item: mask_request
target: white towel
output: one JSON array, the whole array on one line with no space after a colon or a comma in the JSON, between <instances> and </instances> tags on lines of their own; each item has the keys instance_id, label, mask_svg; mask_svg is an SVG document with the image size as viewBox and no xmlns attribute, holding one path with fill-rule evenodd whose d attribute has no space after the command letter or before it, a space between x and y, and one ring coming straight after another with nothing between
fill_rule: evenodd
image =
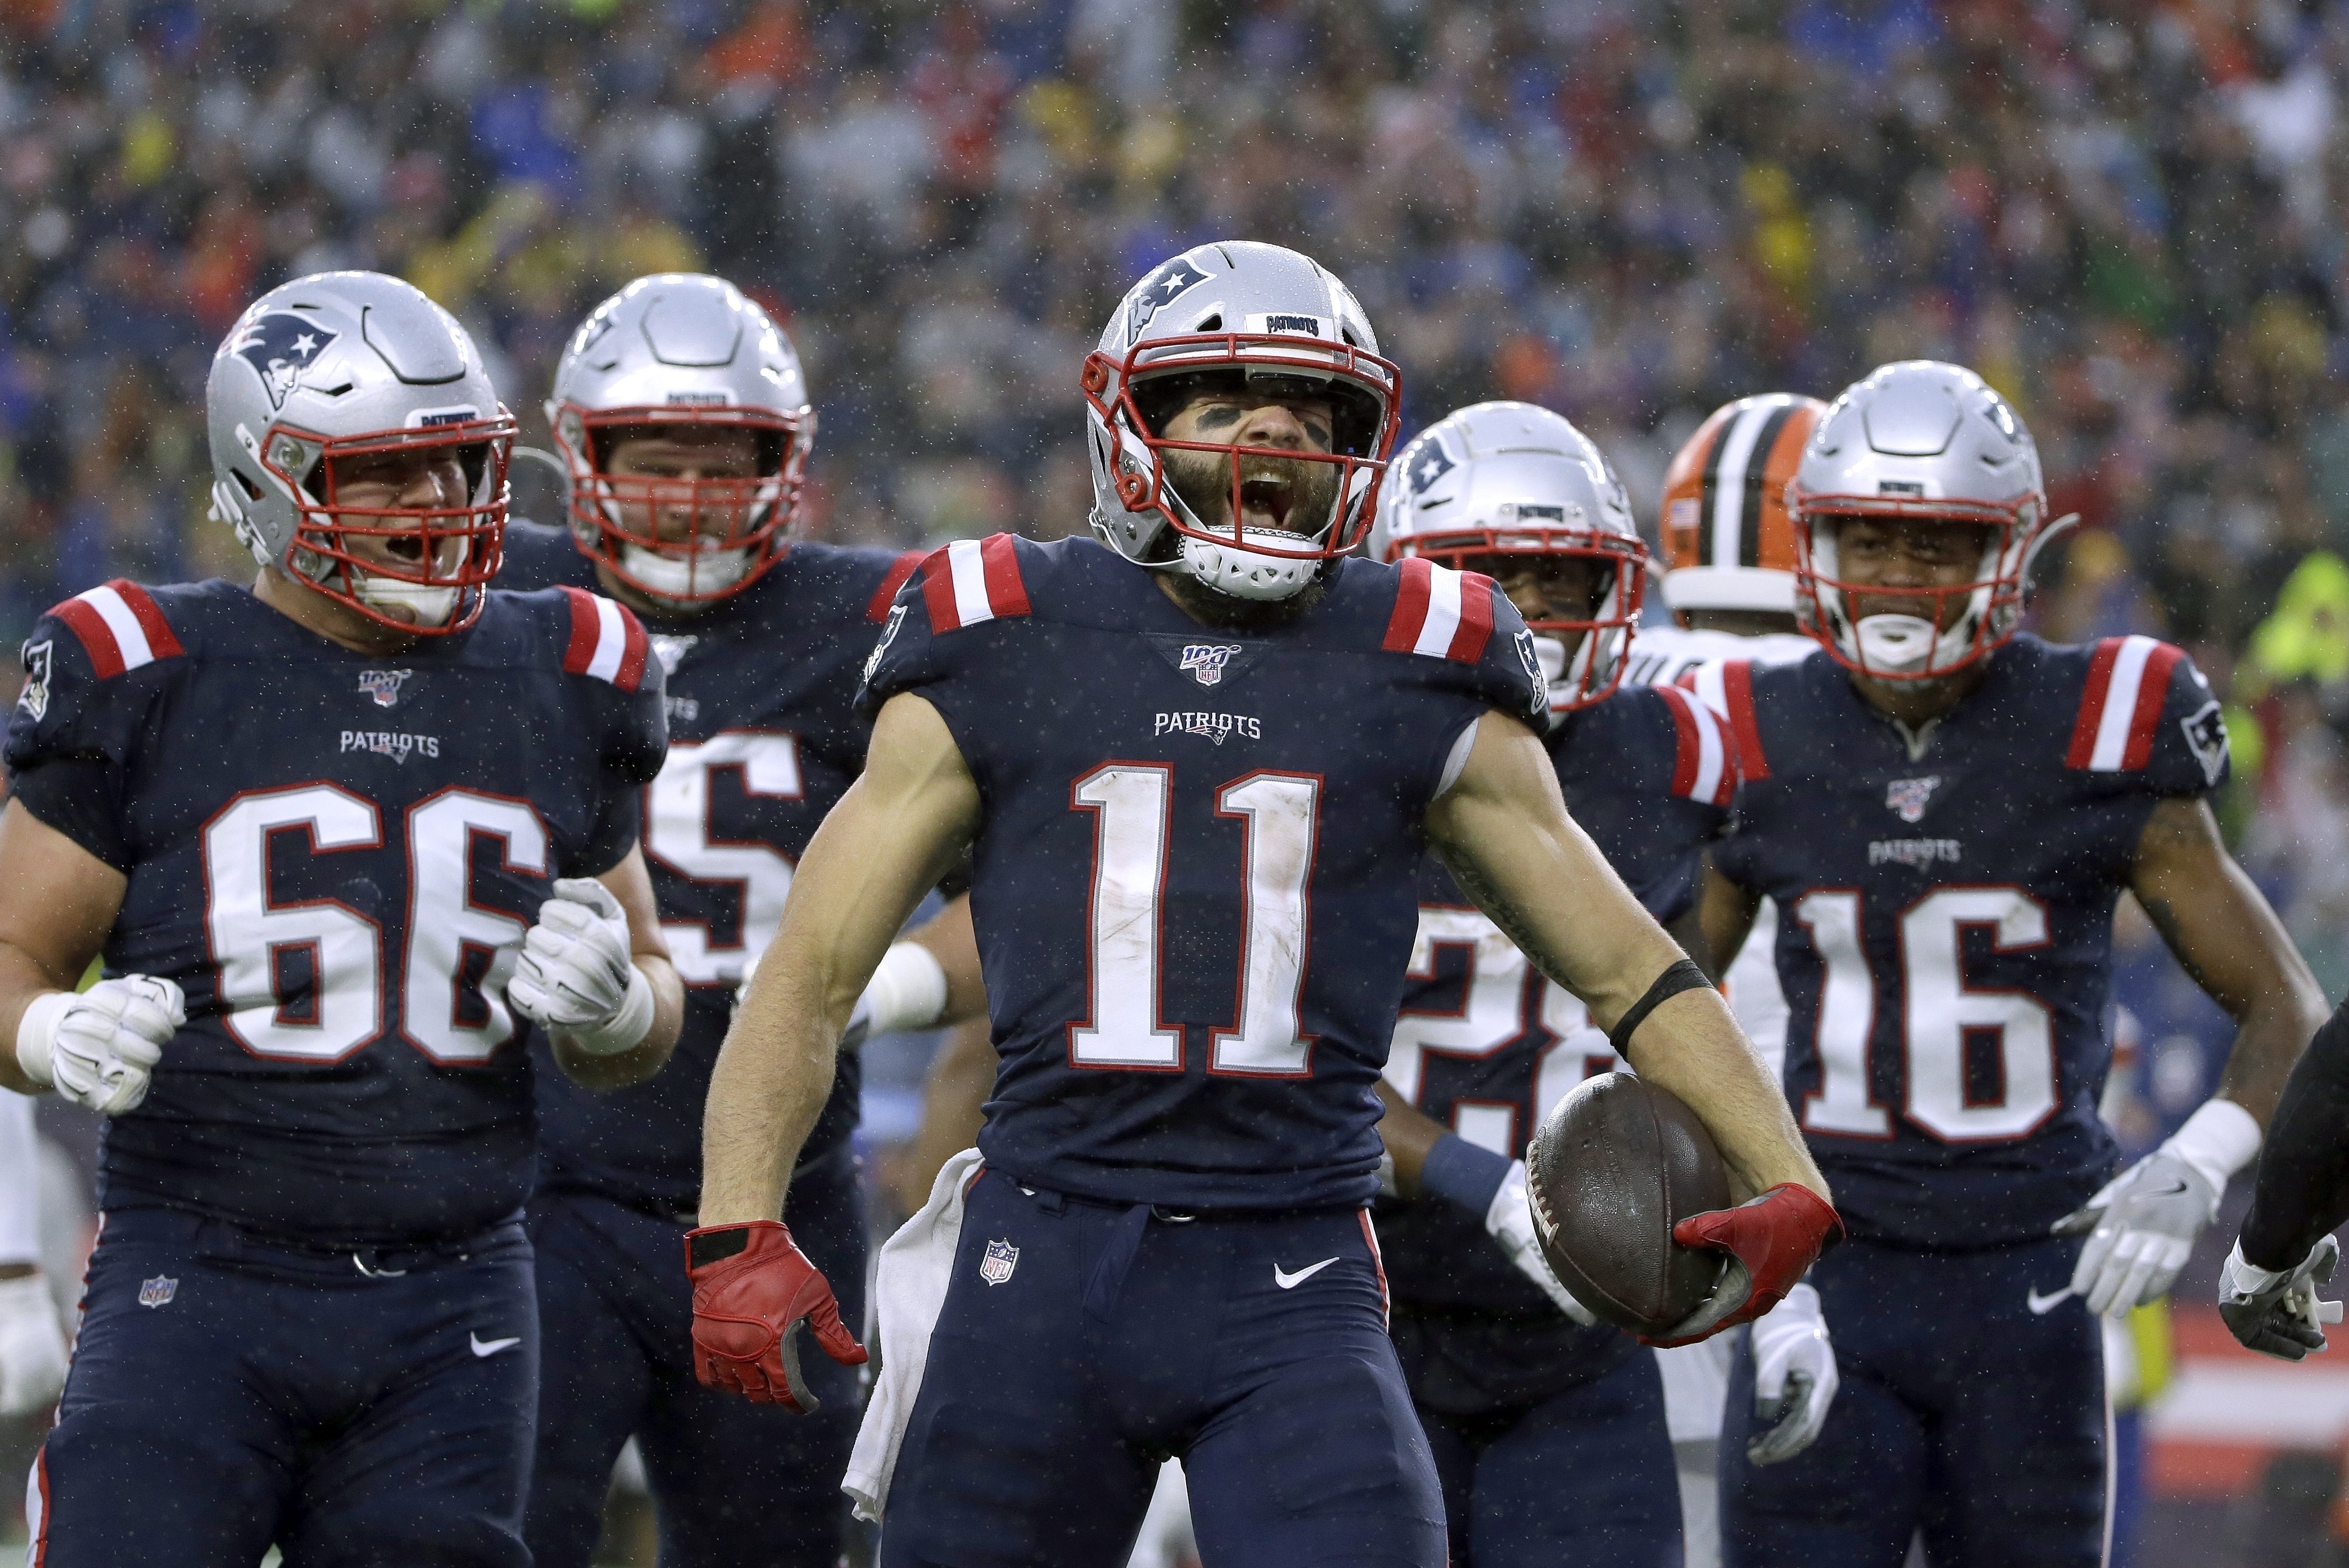
<instances>
[{"instance_id":1,"label":"white towel","mask_svg":"<svg viewBox=\"0 0 2349 1568\"><path fill-rule=\"evenodd\" d=\"M842 1484L859 1519L880 1522L899 1450L923 1381L929 1343L947 1295L963 1218L965 1191L982 1161L978 1150L971 1148L951 1157L938 1172L926 1203L882 1246L875 1269L874 1296L882 1365Z\"/></svg>"}]
</instances>

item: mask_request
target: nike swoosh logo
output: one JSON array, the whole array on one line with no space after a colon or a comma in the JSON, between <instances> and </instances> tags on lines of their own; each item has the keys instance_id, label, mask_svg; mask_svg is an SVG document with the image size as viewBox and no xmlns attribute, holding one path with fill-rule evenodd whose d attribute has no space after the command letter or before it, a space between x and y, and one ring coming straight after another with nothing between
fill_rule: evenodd
<instances>
[{"instance_id":1,"label":"nike swoosh logo","mask_svg":"<svg viewBox=\"0 0 2349 1568\"><path fill-rule=\"evenodd\" d=\"M2026 1302L2028 1309L2033 1315L2044 1315L2058 1305L2074 1295L2074 1291L2068 1287L2044 1296L2034 1289L2028 1292Z\"/></svg>"},{"instance_id":2,"label":"nike swoosh logo","mask_svg":"<svg viewBox=\"0 0 2349 1568\"><path fill-rule=\"evenodd\" d=\"M475 1334L469 1334L469 1341L471 1352L476 1357L486 1358L513 1347L521 1343L521 1336L516 1336L483 1341Z\"/></svg>"},{"instance_id":3,"label":"nike swoosh logo","mask_svg":"<svg viewBox=\"0 0 2349 1568\"><path fill-rule=\"evenodd\" d=\"M1332 1256L1291 1274L1283 1271L1276 1262L1274 1271L1277 1286L1284 1290L1292 1289L1321 1270L1339 1261L1338 1257Z\"/></svg>"},{"instance_id":4,"label":"nike swoosh logo","mask_svg":"<svg viewBox=\"0 0 2349 1568\"><path fill-rule=\"evenodd\" d=\"M2152 1191L2143 1195L2158 1196L2182 1195L2189 1191L2188 1184L2181 1180L2168 1187Z\"/></svg>"}]
</instances>

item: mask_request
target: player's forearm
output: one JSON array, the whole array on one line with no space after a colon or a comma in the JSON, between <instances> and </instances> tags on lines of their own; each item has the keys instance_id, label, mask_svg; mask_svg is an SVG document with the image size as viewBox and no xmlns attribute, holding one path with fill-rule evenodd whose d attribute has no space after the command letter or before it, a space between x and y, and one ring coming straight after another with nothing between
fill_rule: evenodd
<instances>
[{"instance_id":1,"label":"player's forearm","mask_svg":"<svg viewBox=\"0 0 2349 1568\"><path fill-rule=\"evenodd\" d=\"M2281 1272L2296 1267L2317 1240L2349 1219L2349 1006L2321 1026L2289 1076L2259 1159L2251 1206L2240 1232L2244 1259L2261 1268Z\"/></svg>"},{"instance_id":2,"label":"player's forearm","mask_svg":"<svg viewBox=\"0 0 2349 1568\"><path fill-rule=\"evenodd\" d=\"M1427 1158L1448 1130L1442 1124L1410 1104L1383 1079L1376 1088L1384 1109L1379 1130L1393 1165L1396 1190L1404 1197L1416 1197L1421 1190L1421 1180Z\"/></svg>"},{"instance_id":3,"label":"player's forearm","mask_svg":"<svg viewBox=\"0 0 2349 1568\"><path fill-rule=\"evenodd\" d=\"M786 944L787 931L771 946L728 1032L712 1075L704 1117L704 1164L699 1219L703 1226L780 1218L790 1173L832 1090L837 1057L836 1043L856 993L829 997L812 956Z\"/></svg>"},{"instance_id":4,"label":"player's forearm","mask_svg":"<svg viewBox=\"0 0 2349 1568\"><path fill-rule=\"evenodd\" d=\"M1702 987L1681 992L1654 1007L1625 1049L1627 1057L1643 1079L1677 1096L1693 1110L1712 1133L1741 1199L1787 1182L1801 1185L1832 1202L1826 1181L1805 1145L1783 1096L1717 993Z\"/></svg>"},{"instance_id":5,"label":"player's forearm","mask_svg":"<svg viewBox=\"0 0 2349 1568\"><path fill-rule=\"evenodd\" d=\"M2241 1018L2236 1040L2221 1072L2217 1094L2240 1105L2265 1128L2269 1126L2307 1042L2326 1025L2323 1000L2311 977L2305 990L2281 975L2275 990L2262 996Z\"/></svg>"},{"instance_id":6,"label":"player's forearm","mask_svg":"<svg viewBox=\"0 0 2349 1568\"><path fill-rule=\"evenodd\" d=\"M666 955L638 953L631 958L635 967L645 975L654 999L654 1017L644 1038L631 1049L602 1056L585 1050L571 1037L557 1035L553 1042L557 1063L568 1077L585 1088L600 1093L633 1087L652 1078L668 1062L682 1030L684 987L672 964Z\"/></svg>"},{"instance_id":7,"label":"player's forearm","mask_svg":"<svg viewBox=\"0 0 2349 1568\"><path fill-rule=\"evenodd\" d=\"M968 892L950 901L936 917L908 934L906 939L923 947L936 959L947 980L946 1002L933 1026L952 1027L987 1018L988 1003ZM993 1058L991 1049L988 1057L990 1084Z\"/></svg>"},{"instance_id":8,"label":"player's forearm","mask_svg":"<svg viewBox=\"0 0 2349 1568\"><path fill-rule=\"evenodd\" d=\"M47 1087L31 1079L23 1070L16 1057L16 1043L26 1007L39 995L55 991L71 989L71 982L60 982L36 960L9 942L0 941L0 1087L26 1095L47 1093Z\"/></svg>"},{"instance_id":9,"label":"player's forearm","mask_svg":"<svg viewBox=\"0 0 2349 1568\"><path fill-rule=\"evenodd\" d=\"M999 1059L991 1040L991 1027L983 1016L956 1027L940 1048L926 1077L922 1124L905 1158L898 1184L901 1204L908 1213L920 1210L940 1169L957 1152L973 1147L984 1120L984 1105L995 1080Z\"/></svg>"}]
</instances>

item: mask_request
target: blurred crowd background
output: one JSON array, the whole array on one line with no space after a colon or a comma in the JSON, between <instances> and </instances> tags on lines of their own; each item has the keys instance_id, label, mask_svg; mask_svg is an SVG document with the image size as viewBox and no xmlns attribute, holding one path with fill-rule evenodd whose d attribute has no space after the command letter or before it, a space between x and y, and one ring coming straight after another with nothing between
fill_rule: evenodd
<instances>
[{"instance_id":1,"label":"blurred crowd background","mask_svg":"<svg viewBox=\"0 0 2349 1568\"><path fill-rule=\"evenodd\" d=\"M399 273L457 312L484 345L528 440L565 333L598 297L645 271L706 268L735 279L788 323L820 407L812 527L823 537L900 544L1005 530L1047 536L1080 530L1089 500L1075 372L1127 284L1185 244L1235 235L1297 244L1350 282L1408 377L1405 434L1462 402L1506 395L1564 411L1613 455L1651 528L1663 463L1713 406L1762 389L1829 395L1878 361L1922 355L1970 363L2013 399L2037 434L2056 508L2083 522L2044 573L2034 624L2064 640L2144 631L2184 644L2230 700L2238 770L2225 826L2336 997L2349 986L2349 4L2329 0L0 0L0 644L56 599L118 574L156 580L249 572L225 530L206 522L202 384L214 344L249 298L289 276L347 265ZM2121 1003L2141 1047L2123 1130L2141 1146L2209 1092L2226 1030L2137 922L2123 922ZM876 1076L876 1129L911 1116L913 1080Z\"/></svg>"}]
</instances>

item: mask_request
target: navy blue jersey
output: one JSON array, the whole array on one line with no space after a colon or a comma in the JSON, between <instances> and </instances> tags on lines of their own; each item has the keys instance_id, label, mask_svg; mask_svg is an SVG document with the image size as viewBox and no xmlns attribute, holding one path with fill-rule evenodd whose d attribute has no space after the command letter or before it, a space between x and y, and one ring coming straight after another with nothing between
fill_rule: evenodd
<instances>
[{"instance_id":1,"label":"navy blue jersey","mask_svg":"<svg viewBox=\"0 0 2349 1568\"><path fill-rule=\"evenodd\" d=\"M1396 1093L1469 1141L1516 1160L1548 1109L1586 1078L1619 1065L1605 1032L1592 1023L1580 1001L1543 975L1461 892L1439 860L1430 854L1421 866L1419 928L1384 1078ZM1737 785L1736 762L1722 723L1687 691L1675 687L1626 687L1600 704L1568 714L1547 740L1568 810L1651 914L1669 923L1693 908L1703 850L1725 828ZM1390 1278L1398 1300L1501 1311L1570 1333L1574 1327L1485 1235L1481 1218L1440 1199L1382 1207L1381 1223Z\"/></svg>"},{"instance_id":2,"label":"navy blue jersey","mask_svg":"<svg viewBox=\"0 0 2349 1568\"><path fill-rule=\"evenodd\" d=\"M1716 857L1726 876L1775 901L1777 967L1790 1006L1785 1088L1852 1234L1929 1246L1975 1247L2039 1237L2111 1175L2117 1150L2096 1109L2110 1058L2105 1029L2112 915L2149 813L2164 796L2202 796L2225 778L2229 751L2220 707L2203 677L2177 649L2140 636L2063 647L2022 635L1993 655L1982 685L1911 744L1896 724L1863 701L1843 668L1826 659L1772 668L1729 665L1723 684L1745 777L1737 826Z\"/></svg>"},{"instance_id":3,"label":"navy blue jersey","mask_svg":"<svg viewBox=\"0 0 2349 1568\"><path fill-rule=\"evenodd\" d=\"M750 587L694 614L644 614L652 651L666 673L668 758L643 797L644 842L669 952L686 987L686 1015L675 1057L650 1081L612 1093L589 1092L556 1072L541 1073L539 1091L544 1184L595 1191L643 1209L688 1212L698 1205L702 1104L746 962L773 936L797 861L822 820L862 770L870 727L853 708L859 673L896 588L919 557L800 542ZM566 530L523 523L510 527L502 584L531 588L558 582L595 586L595 571ZM855 1126L861 1075L853 1054L842 1057L833 1093L802 1158L818 1159L846 1140Z\"/></svg>"},{"instance_id":4,"label":"navy blue jersey","mask_svg":"<svg viewBox=\"0 0 2349 1568\"><path fill-rule=\"evenodd\" d=\"M142 1107L107 1124L101 1163L105 1206L173 1205L297 1240L341 1247L468 1233L512 1213L527 1195L533 1174L532 1065L502 995L512 953L555 877L600 875L622 861L639 839L636 788L657 772L665 744L659 671L639 624L615 603L574 590L492 594L475 626L380 658L346 651L226 582L145 589L119 581L67 601L41 620L22 651L27 675L4 751L17 800L129 880L102 956L107 973L165 976L183 987L189 1021L165 1049Z\"/></svg>"},{"instance_id":5,"label":"navy blue jersey","mask_svg":"<svg viewBox=\"0 0 2349 1568\"><path fill-rule=\"evenodd\" d=\"M943 715L982 796L971 901L1001 1067L979 1144L989 1162L1034 1185L1112 1201L1210 1209L1284 1209L1367 1202L1381 1150L1373 1086L1387 1048L1413 941L1423 820L1455 740L1488 709L1535 721L1547 699L1529 634L1489 579L1413 561L1397 567L1345 560L1318 601L1283 626L1244 634L1203 629L1164 594L1154 576L1088 539L1039 544L1000 536L936 551L898 596L865 679L868 712L896 692L918 692Z\"/></svg>"}]
</instances>

